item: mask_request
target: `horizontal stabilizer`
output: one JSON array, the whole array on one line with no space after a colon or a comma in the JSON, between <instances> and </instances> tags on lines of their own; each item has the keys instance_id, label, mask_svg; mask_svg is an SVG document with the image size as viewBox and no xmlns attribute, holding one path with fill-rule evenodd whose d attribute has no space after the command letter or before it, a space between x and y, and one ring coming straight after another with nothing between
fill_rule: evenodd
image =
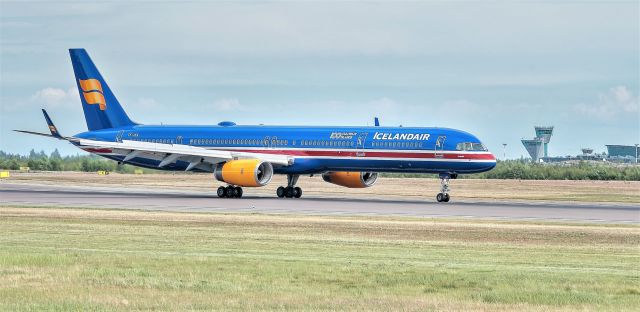
<instances>
[{"instance_id":1,"label":"horizontal stabilizer","mask_svg":"<svg viewBox=\"0 0 640 312\"><path fill-rule=\"evenodd\" d=\"M49 131L50 129L50 134L25 130L12 130L16 132L29 134L36 135L63 140L69 140L74 138L69 138L61 136L53 123L46 110L42 109L45 119L48 125Z\"/></svg>"},{"instance_id":2,"label":"horizontal stabilizer","mask_svg":"<svg viewBox=\"0 0 640 312\"><path fill-rule=\"evenodd\" d=\"M23 130L12 130L16 132L29 134L42 136L47 137L55 138L62 139L57 137L56 137L51 134L44 133L31 131Z\"/></svg>"}]
</instances>

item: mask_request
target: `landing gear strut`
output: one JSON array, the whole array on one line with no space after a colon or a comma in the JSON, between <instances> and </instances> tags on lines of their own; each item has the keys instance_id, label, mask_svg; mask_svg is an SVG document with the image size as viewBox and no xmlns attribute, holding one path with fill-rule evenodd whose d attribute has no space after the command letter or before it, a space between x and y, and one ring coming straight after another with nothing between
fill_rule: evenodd
<instances>
[{"instance_id":1,"label":"landing gear strut","mask_svg":"<svg viewBox=\"0 0 640 312\"><path fill-rule=\"evenodd\" d=\"M287 187L281 186L277 188L276 195L280 198L300 198L302 195L302 189L294 185L298 182L299 175L287 174Z\"/></svg>"},{"instance_id":2,"label":"landing gear strut","mask_svg":"<svg viewBox=\"0 0 640 312\"><path fill-rule=\"evenodd\" d=\"M232 186L230 185L226 187L222 186L221 186L217 189L217 193L218 197L223 198L241 198L243 194L243 191L241 187L237 186Z\"/></svg>"},{"instance_id":3,"label":"landing gear strut","mask_svg":"<svg viewBox=\"0 0 640 312\"><path fill-rule=\"evenodd\" d=\"M454 180L457 176L458 175L441 174L440 176L441 184L441 188L440 193L437 194L436 198L438 202L449 202L451 196L447 193L450 191L449 186L450 178L454 178Z\"/></svg>"}]
</instances>

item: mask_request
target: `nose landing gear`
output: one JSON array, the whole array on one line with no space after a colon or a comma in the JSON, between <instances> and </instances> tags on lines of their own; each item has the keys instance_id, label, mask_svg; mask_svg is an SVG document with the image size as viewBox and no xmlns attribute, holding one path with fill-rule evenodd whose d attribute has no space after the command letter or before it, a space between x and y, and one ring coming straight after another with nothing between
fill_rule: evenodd
<instances>
[{"instance_id":1,"label":"nose landing gear","mask_svg":"<svg viewBox=\"0 0 640 312\"><path fill-rule=\"evenodd\" d=\"M455 179L456 177L457 179L457 174L451 174L453 175L445 174L440 174L441 186L441 188L440 193L437 194L436 199L439 202L449 202L450 198L449 191L450 191L449 184L451 178Z\"/></svg>"},{"instance_id":2,"label":"nose landing gear","mask_svg":"<svg viewBox=\"0 0 640 312\"><path fill-rule=\"evenodd\" d=\"M280 198L300 198L302 195L302 189L299 187L295 186L300 175L296 175L290 174L288 175L287 176L287 182L288 186L286 187L281 186L277 188L276 195Z\"/></svg>"},{"instance_id":3,"label":"nose landing gear","mask_svg":"<svg viewBox=\"0 0 640 312\"><path fill-rule=\"evenodd\" d=\"M227 186L228 187L221 186L217 189L217 193L218 197L223 198L241 198L243 194L243 190L240 186L235 187L231 185Z\"/></svg>"}]
</instances>

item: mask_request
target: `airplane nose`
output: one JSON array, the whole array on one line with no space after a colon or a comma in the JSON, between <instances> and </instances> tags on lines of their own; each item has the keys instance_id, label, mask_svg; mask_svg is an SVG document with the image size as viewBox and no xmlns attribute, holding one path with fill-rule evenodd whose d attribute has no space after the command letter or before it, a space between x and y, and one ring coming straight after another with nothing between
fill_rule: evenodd
<instances>
[{"instance_id":1,"label":"airplane nose","mask_svg":"<svg viewBox=\"0 0 640 312\"><path fill-rule=\"evenodd\" d=\"M495 155L492 153L491 152L491 157L490 159L494 161L492 162L487 163L487 170L489 170L493 169L496 165L497 164Z\"/></svg>"}]
</instances>

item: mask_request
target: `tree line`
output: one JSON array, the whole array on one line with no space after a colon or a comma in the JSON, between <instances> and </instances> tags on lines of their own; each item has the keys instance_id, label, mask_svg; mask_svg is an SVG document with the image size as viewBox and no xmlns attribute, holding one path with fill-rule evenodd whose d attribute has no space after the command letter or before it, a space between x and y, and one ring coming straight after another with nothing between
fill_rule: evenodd
<instances>
[{"instance_id":1,"label":"tree line","mask_svg":"<svg viewBox=\"0 0 640 312\"><path fill-rule=\"evenodd\" d=\"M18 170L22 167L27 167L31 170L40 171L75 171L88 172L105 171L125 173L134 173L135 170L140 168L129 165L120 165L115 161L94 155L85 155L61 156L57 149L48 155L43 151L37 152L32 149L28 155L23 155L7 153L0 151L0 169L11 170ZM156 170L143 169L143 172L160 172Z\"/></svg>"},{"instance_id":2,"label":"tree line","mask_svg":"<svg viewBox=\"0 0 640 312\"><path fill-rule=\"evenodd\" d=\"M493 179L553 180L609 180L640 181L640 165L623 165L607 163L584 162L570 163L555 163L551 164L533 163L524 159L516 160L498 161L496 166L493 170L482 173L466 175L460 175L460 178ZM0 169L11 170L18 170L22 167L28 167L32 170L43 171L74 171L95 172L101 170L124 173L131 173L140 168L129 165L118 165L117 162L94 155L61 156L57 149L48 155L43 151L37 152L32 149L29 155L10 154L0 151ZM381 174L387 177L437 177L436 175L392 173ZM146 173L163 171L148 169L141 169Z\"/></svg>"}]
</instances>

